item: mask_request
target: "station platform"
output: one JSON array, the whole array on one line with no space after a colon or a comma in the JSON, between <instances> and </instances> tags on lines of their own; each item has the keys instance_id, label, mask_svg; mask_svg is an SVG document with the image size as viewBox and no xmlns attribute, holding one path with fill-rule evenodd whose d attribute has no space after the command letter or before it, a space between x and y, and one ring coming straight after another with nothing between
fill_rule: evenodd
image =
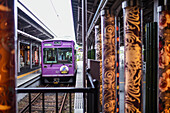
<instances>
[{"instance_id":1,"label":"station platform","mask_svg":"<svg viewBox=\"0 0 170 113\"><path fill-rule=\"evenodd\" d=\"M83 113L83 108L84 104L83 97L83 93L75 93L74 108L74 113ZM83 88L83 61L78 61L77 63L78 67L77 71L76 82L75 87L78 88Z\"/></svg>"},{"instance_id":2,"label":"station platform","mask_svg":"<svg viewBox=\"0 0 170 113\"><path fill-rule=\"evenodd\" d=\"M18 76L17 77L17 87L24 83L28 82L29 81L34 78L35 78L41 74L41 68L40 68L33 70L26 73L22 74Z\"/></svg>"},{"instance_id":3,"label":"station platform","mask_svg":"<svg viewBox=\"0 0 170 113\"><path fill-rule=\"evenodd\" d=\"M18 76L19 76L26 73L33 71L37 69L41 68L41 66L38 66L36 65L37 66L33 65L31 70L30 68L31 67L27 65L25 66L21 68L20 67L20 72L18 72Z\"/></svg>"}]
</instances>

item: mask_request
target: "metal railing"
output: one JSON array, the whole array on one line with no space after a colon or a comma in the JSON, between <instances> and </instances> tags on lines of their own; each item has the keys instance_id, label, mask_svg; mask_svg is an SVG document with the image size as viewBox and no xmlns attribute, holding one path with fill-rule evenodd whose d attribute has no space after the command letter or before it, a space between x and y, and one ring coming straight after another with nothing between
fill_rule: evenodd
<instances>
[{"instance_id":1,"label":"metal railing","mask_svg":"<svg viewBox=\"0 0 170 113\"><path fill-rule=\"evenodd\" d=\"M98 85L98 81L94 79L93 80L91 76L89 72L89 70L86 75L87 77L87 87L83 88L67 87L52 87L42 88L38 87L34 88L16 88L17 93L28 93L29 101L29 113L31 113L31 103L32 105L31 97L31 93L42 93L42 112L44 113L45 111L44 94L45 93L56 93L56 113L58 113L58 93L69 93L71 97L72 92L73 93L82 93L88 96L84 96L86 97L87 105L86 104L87 110L87 112L90 113L97 113L99 112L98 107L98 89L99 91ZM69 108L70 113L72 112L70 106ZM84 112L86 112L86 108L85 109L84 107ZM70 105L71 106L71 102L69 102Z\"/></svg>"}]
</instances>

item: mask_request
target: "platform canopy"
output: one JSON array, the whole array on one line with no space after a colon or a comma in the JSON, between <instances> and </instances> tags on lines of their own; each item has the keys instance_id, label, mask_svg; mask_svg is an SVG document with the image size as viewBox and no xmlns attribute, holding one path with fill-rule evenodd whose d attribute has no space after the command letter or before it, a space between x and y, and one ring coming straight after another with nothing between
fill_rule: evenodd
<instances>
[{"instance_id":1,"label":"platform canopy","mask_svg":"<svg viewBox=\"0 0 170 113\"><path fill-rule=\"evenodd\" d=\"M28 37L26 38L22 38L23 40L28 41L34 38L36 39L33 41L36 41L50 39L54 39L52 38L56 37L54 33L42 22L23 4L18 0L17 5L17 11L18 15L17 13L18 21L18 28L17 28L19 38L20 37Z\"/></svg>"},{"instance_id":2,"label":"platform canopy","mask_svg":"<svg viewBox=\"0 0 170 113\"><path fill-rule=\"evenodd\" d=\"M88 44L90 43L94 43L94 26L96 25L100 25L100 12L103 8L107 8L114 13L120 17L121 30L122 42L123 43L124 41L122 37L123 37L123 17L122 2L125 0L87 0L87 28ZM74 23L74 27L77 44L82 45L82 3L81 1L83 0L71 0L72 2L73 17ZM143 11L144 19L143 19L145 24L146 23L149 22L153 20L154 0L140 0L141 2L142 7ZM159 2L161 0L155 0Z\"/></svg>"}]
</instances>

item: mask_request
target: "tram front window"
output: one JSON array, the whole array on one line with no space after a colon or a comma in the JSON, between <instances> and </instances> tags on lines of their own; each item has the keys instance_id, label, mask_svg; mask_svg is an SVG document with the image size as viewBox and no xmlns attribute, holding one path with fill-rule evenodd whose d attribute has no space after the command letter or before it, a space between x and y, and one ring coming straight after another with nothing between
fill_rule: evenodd
<instances>
[{"instance_id":1,"label":"tram front window","mask_svg":"<svg viewBox=\"0 0 170 113\"><path fill-rule=\"evenodd\" d=\"M58 58L58 63L72 63L72 48L58 48L57 52L58 56L57 54Z\"/></svg>"},{"instance_id":2,"label":"tram front window","mask_svg":"<svg viewBox=\"0 0 170 113\"><path fill-rule=\"evenodd\" d=\"M72 48L44 48L43 51L43 55L44 53L43 58L44 64L52 64L50 63L57 64L68 63L72 63Z\"/></svg>"},{"instance_id":3,"label":"tram front window","mask_svg":"<svg viewBox=\"0 0 170 113\"><path fill-rule=\"evenodd\" d=\"M48 64L53 63L57 63L56 56L57 49L55 48L44 48L43 51L44 57L43 55L44 63L46 64L50 63Z\"/></svg>"}]
</instances>

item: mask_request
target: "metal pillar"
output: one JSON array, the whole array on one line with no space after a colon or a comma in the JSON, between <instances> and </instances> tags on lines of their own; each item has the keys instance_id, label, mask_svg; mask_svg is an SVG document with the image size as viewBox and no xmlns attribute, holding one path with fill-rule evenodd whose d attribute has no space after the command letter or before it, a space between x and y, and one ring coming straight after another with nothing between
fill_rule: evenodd
<instances>
[{"instance_id":1,"label":"metal pillar","mask_svg":"<svg viewBox=\"0 0 170 113\"><path fill-rule=\"evenodd\" d=\"M32 65L34 65L33 62L35 62L35 46L33 47L32 45Z\"/></svg>"},{"instance_id":2,"label":"metal pillar","mask_svg":"<svg viewBox=\"0 0 170 113\"><path fill-rule=\"evenodd\" d=\"M84 82L84 86L85 88L85 84L86 76L85 78L86 73L87 61L87 39L86 35L87 31L87 0L82 0L82 34L83 48L83 72Z\"/></svg>"},{"instance_id":3,"label":"metal pillar","mask_svg":"<svg viewBox=\"0 0 170 113\"><path fill-rule=\"evenodd\" d=\"M39 50L39 57L38 55L39 59L38 57L39 61L39 66L41 66L41 45L38 46Z\"/></svg>"},{"instance_id":4,"label":"metal pillar","mask_svg":"<svg viewBox=\"0 0 170 113\"><path fill-rule=\"evenodd\" d=\"M158 66L157 53L158 49L157 42L157 24L155 21L154 23L150 23L146 24L145 29L146 27L146 91L145 112L148 113L157 113L157 73L158 75L157 70Z\"/></svg>"},{"instance_id":5,"label":"metal pillar","mask_svg":"<svg viewBox=\"0 0 170 113\"><path fill-rule=\"evenodd\" d=\"M102 42L101 35L101 31L98 24L97 26L96 24L95 29L95 48L96 52L95 53L96 55L95 56L96 58L95 59L100 61L100 98L99 96L100 101L100 105L102 105Z\"/></svg>"},{"instance_id":6,"label":"metal pillar","mask_svg":"<svg viewBox=\"0 0 170 113\"><path fill-rule=\"evenodd\" d=\"M29 54L30 58L29 56L30 62L30 69L32 69L32 41L30 41L30 56Z\"/></svg>"},{"instance_id":7,"label":"metal pillar","mask_svg":"<svg viewBox=\"0 0 170 113\"><path fill-rule=\"evenodd\" d=\"M143 112L142 97L142 46L141 27L141 11L139 7L139 1L137 0L129 0L128 2L126 1L123 2L122 5L123 10L124 14L124 37L125 35L124 44L125 49L124 53L125 63L124 62L125 72L124 74L125 78L125 93L124 91L125 97L125 113L139 113Z\"/></svg>"},{"instance_id":8,"label":"metal pillar","mask_svg":"<svg viewBox=\"0 0 170 113\"><path fill-rule=\"evenodd\" d=\"M158 78L158 103L159 113L168 113L166 112L170 111L170 75L170 55L169 57L170 52L169 47L170 49L170 5L169 7L166 3L170 0L165 1L164 6L160 7L158 7L159 16L158 29L159 47L159 51L158 55L159 59Z\"/></svg>"},{"instance_id":9,"label":"metal pillar","mask_svg":"<svg viewBox=\"0 0 170 113\"><path fill-rule=\"evenodd\" d=\"M145 101L146 99L145 104L145 109L146 113L149 113L152 105L150 103L150 99L152 98L149 99L151 92L149 86L152 86L148 84L151 84L151 80L149 79L151 75L150 74L150 64L151 66L150 62L151 64L150 50L151 52L150 47L150 35L149 37L150 33L149 26L151 24L146 24L145 29L146 27L146 91L145 89L146 93L146 95L145 99L146 97Z\"/></svg>"},{"instance_id":10,"label":"metal pillar","mask_svg":"<svg viewBox=\"0 0 170 113\"><path fill-rule=\"evenodd\" d=\"M87 61L87 39L86 35L87 31L87 0L82 0L82 34L83 48L83 86L86 87L86 75ZM84 103L84 108L83 111L84 109L83 113L84 112L88 111L86 109L86 101L85 97L86 99L85 93L83 93Z\"/></svg>"},{"instance_id":11,"label":"metal pillar","mask_svg":"<svg viewBox=\"0 0 170 113\"><path fill-rule=\"evenodd\" d=\"M154 11L153 17L154 15L153 19L154 17L154 22L157 22L157 17L158 19L157 13L158 1L159 0L154 0L154 9L153 7Z\"/></svg>"},{"instance_id":12,"label":"metal pillar","mask_svg":"<svg viewBox=\"0 0 170 113\"><path fill-rule=\"evenodd\" d=\"M101 42L102 44L101 38L101 34L100 30L99 25L96 25L95 28L95 47L96 51L95 55L96 59L95 57L96 60L101 60L102 58L102 46Z\"/></svg>"},{"instance_id":13,"label":"metal pillar","mask_svg":"<svg viewBox=\"0 0 170 113\"><path fill-rule=\"evenodd\" d=\"M15 13L17 13L16 10L16 5L14 0L6 0L5 2L1 2L0 5L1 5L0 12L1 21L0 22L1 26L0 27L0 112L12 113L16 113L16 102L15 83L15 75L17 75L17 63L15 59L17 59L17 37L16 30L17 26L16 15Z\"/></svg>"},{"instance_id":14,"label":"metal pillar","mask_svg":"<svg viewBox=\"0 0 170 113\"><path fill-rule=\"evenodd\" d=\"M18 40L18 56L17 54L18 58L18 72L20 72L20 63L21 65L20 56L20 42L22 41Z\"/></svg>"},{"instance_id":15,"label":"metal pillar","mask_svg":"<svg viewBox=\"0 0 170 113\"><path fill-rule=\"evenodd\" d=\"M114 17L110 12L109 14L109 10L102 10L101 13L101 28L102 46L102 82L103 90L102 88L103 96L102 94L103 99L102 104L102 109L104 113L111 113L111 112L115 113L116 111L116 78L115 73L116 69L115 64L115 28L115 22Z\"/></svg>"}]
</instances>

